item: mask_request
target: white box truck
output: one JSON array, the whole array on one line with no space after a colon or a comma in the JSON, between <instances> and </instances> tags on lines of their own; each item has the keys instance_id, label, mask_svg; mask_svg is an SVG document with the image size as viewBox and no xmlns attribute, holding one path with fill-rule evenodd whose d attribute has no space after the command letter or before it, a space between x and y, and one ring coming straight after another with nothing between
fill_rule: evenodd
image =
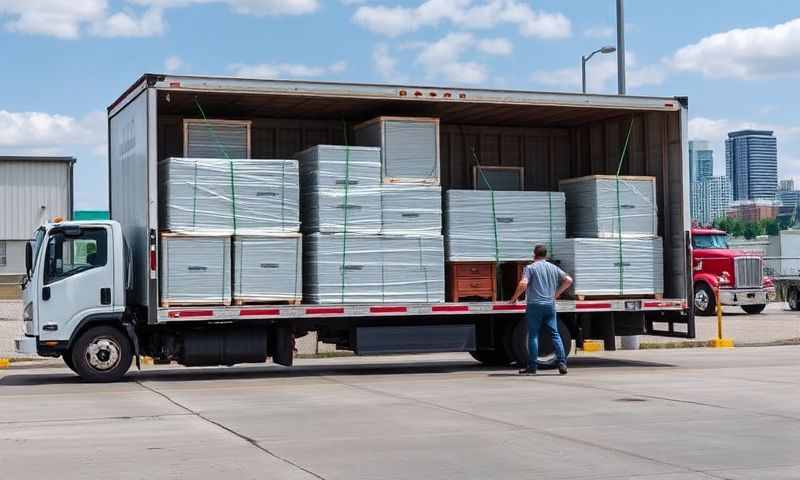
<instances>
[{"instance_id":1,"label":"white box truck","mask_svg":"<svg viewBox=\"0 0 800 480\"><path fill-rule=\"evenodd\" d=\"M87 381L113 381L121 378L140 355L191 366L263 362L270 358L278 364L292 365L294 339L315 331L319 340L359 354L462 351L487 364L503 365L527 361L525 306L506 302L257 305L162 306L160 285L159 162L167 158L187 156L186 124L203 117L247 126L248 147L241 151L253 158L292 158L296 153L318 144L347 145L355 126L378 116L413 116L440 119L441 190L473 188L475 165L525 168L525 190L557 191L560 179L616 172L625 137L631 135L621 174L655 176L658 202L658 233L664 240L664 298L636 297L558 301L560 329L566 348L587 338L600 338L613 350L615 336L645 334L694 338L689 230L686 99L529 92L411 86L327 83L145 74L108 107L110 221L52 222L38 227L28 247L24 297L24 335L15 342L18 352L63 358L67 365ZM552 363L552 346L543 338L540 348L542 364Z\"/></svg>"}]
</instances>

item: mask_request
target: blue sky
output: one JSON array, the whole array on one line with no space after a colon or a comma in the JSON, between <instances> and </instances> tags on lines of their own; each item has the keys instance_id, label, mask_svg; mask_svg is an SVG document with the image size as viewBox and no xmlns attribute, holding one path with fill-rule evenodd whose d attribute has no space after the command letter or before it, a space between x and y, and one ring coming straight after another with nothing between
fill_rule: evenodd
<instances>
[{"instance_id":1,"label":"blue sky","mask_svg":"<svg viewBox=\"0 0 800 480\"><path fill-rule=\"evenodd\" d=\"M537 90L578 91L580 55L606 44L614 45L615 0L125 0L0 0L0 49L4 66L0 81L0 154L56 153L77 156L76 208L105 208L107 196L105 176L105 108L143 72L164 72L364 82L415 83ZM690 137L710 140L715 147L716 174L723 174L724 154L722 142L727 131L744 127L774 128L779 140L779 176L800 178L800 97L797 86L800 75L800 2L792 0L661 1L626 0L629 93L690 97ZM616 92L616 60L614 54L594 57L587 68L591 92Z\"/></svg>"}]
</instances>

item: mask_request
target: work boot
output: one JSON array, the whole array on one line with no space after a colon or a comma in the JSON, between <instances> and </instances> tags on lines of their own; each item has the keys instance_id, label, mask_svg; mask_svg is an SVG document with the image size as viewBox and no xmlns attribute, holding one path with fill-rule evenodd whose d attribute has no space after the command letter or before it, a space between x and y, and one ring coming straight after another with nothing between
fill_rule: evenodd
<instances>
[{"instance_id":1,"label":"work boot","mask_svg":"<svg viewBox=\"0 0 800 480\"><path fill-rule=\"evenodd\" d=\"M526 368L522 369L520 369L518 373L521 375L535 375L537 370L529 367Z\"/></svg>"},{"instance_id":2,"label":"work boot","mask_svg":"<svg viewBox=\"0 0 800 480\"><path fill-rule=\"evenodd\" d=\"M569 372L568 371L566 363L559 363L558 367L558 371L560 375L565 375Z\"/></svg>"}]
</instances>

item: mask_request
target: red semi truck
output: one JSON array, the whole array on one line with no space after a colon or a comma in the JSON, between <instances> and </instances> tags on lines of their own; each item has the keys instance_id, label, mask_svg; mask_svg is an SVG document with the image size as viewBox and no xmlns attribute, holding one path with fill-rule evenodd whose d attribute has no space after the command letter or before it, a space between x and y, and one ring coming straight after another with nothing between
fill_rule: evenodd
<instances>
[{"instance_id":1,"label":"red semi truck","mask_svg":"<svg viewBox=\"0 0 800 480\"><path fill-rule=\"evenodd\" d=\"M771 279L764 275L763 256L754 253L730 248L727 241L727 233L721 230L702 228L692 228L694 304L696 314L705 316L714 315L718 299L723 306L739 306L748 314L757 314L763 311L767 303L775 298L775 288Z\"/></svg>"}]
</instances>

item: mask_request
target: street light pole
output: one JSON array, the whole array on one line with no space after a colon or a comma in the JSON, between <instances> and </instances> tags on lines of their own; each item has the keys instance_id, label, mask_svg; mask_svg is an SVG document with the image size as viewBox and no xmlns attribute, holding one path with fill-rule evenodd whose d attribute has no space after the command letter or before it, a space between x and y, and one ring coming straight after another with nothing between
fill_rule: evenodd
<instances>
[{"instance_id":1,"label":"street light pole","mask_svg":"<svg viewBox=\"0 0 800 480\"><path fill-rule=\"evenodd\" d=\"M616 50L615 47L609 46L604 46L592 52L587 56L587 55L582 56L582 93L586 94L586 64L595 54L600 53L605 54L612 53Z\"/></svg>"},{"instance_id":2,"label":"street light pole","mask_svg":"<svg viewBox=\"0 0 800 480\"><path fill-rule=\"evenodd\" d=\"M624 26L624 0L616 0L617 26L617 53L618 75L618 95L625 95L626 91L625 53Z\"/></svg>"}]
</instances>

